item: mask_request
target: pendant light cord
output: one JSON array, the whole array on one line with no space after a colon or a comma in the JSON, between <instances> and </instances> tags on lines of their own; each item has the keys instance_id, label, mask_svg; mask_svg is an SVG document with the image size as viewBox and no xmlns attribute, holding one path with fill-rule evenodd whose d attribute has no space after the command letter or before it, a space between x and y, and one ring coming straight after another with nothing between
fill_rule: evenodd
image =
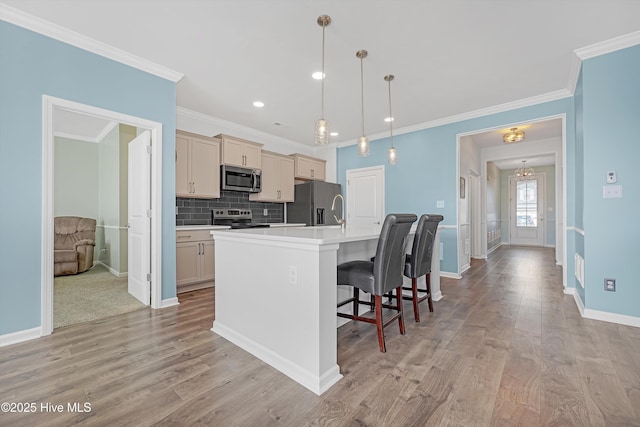
<instances>
[{"instance_id":1,"label":"pendant light cord","mask_svg":"<svg viewBox=\"0 0 640 427\"><path fill-rule=\"evenodd\" d=\"M393 139L393 117L392 113L391 92L391 79L389 79L388 82L388 87L389 105L389 109L390 115L389 119L390 127L391 147L394 148Z\"/></svg>"},{"instance_id":2,"label":"pendant light cord","mask_svg":"<svg viewBox=\"0 0 640 427\"><path fill-rule=\"evenodd\" d=\"M364 123L364 98L363 71L363 59L361 56L360 60L361 64L361 107L362 127L362 134L363 138L365 136Z\"/></svg>"},{"instance_id":3,"label":"pendant light cord","mask_svg":"<svg viewBox=\"0 0 640 427\"><path fill-rule=\"evenodd\" d=\"M324 97L325 69L325 28L326 26L323 22L322 29L323 27L322 44L322 71L321 92L321 118L324 119Z\"/></svg>"}]
</instances>

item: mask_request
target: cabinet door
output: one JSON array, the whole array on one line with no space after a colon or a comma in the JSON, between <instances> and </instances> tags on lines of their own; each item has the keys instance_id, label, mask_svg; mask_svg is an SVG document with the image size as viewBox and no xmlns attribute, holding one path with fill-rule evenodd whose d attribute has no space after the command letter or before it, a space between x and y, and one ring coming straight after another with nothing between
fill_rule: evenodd
<instances>
[{"instance_id":1,"label":"cabinet door","mask_svg":"<svg viewBox=\"0 0 640 427\"><path fill-rule=\"evenodd\" d=\"M278 200L279 180L279 157L267 154L263 154L262 163L262 188L259 194L259 199L264 200Z\"/></svg>"},{"instance_id":2,"label":"cabinet door","mask_svg":"<svg viewBox=\"0 0 640 427\"><path fill-rule=\"evenodd\" d=\"M283 202L294 202L294 160L292 159L281 158L279 164L280 164L279 171L280 192L280 196L279 200Z\"/></svg>"},{"instance_id":3,"label":"cabinet door","mask_svg":"<svg viewBox=\"0 0 640 427\"><path fill-rule=\"evenodd\" d=\"M230 138L225 138L223 142L222 153L223 151L223 164L240 166L244 166L244 143L235 140Z\"/></svg>"},{"instance_id":4,"label":"cabinet door","mask_svg":"<svg viewBox=\"0 0 640 427\"><path fill-rule=\"evenodd\" d=\"M199 267L201 247L199 242L178 242L176 245L176 282L177 286L198 282L200 280L199 275Z\"/></svg>"},{"instance_id":5,"label":"cabinet door","mask_svg":"<svg viewBox=\"0 0 640 427\"><path fill-rule=\"evenodd\" d=\"M256 145L246 144L244 147L245 163L245 167L257 169L262 169L262 151L261 147Z\"/></svg>"},{"instance_id":6,"label":"cabinet door","mask_svg":"<svg viewBox=\"0 0 640 427\"><path fill-rule=\"evenodd\" d=\"M200 256L201 266L200 273L200 279L203 281L209 281L214 280L215 276L215 245L213 240L208 240L200 243L202 249L202 253Z\"/></svg>"},{"instance_id":7,"label":"cabinet door","mask_svg":"<svg viewBox=\"0 0 640 427\"><path fill-rule=\"evenodd\" d=\"M192 192L192 196L199 198L220 198L219 144L212 141L193 138L191 142L191 173L193 185Z\"/></svg>"},{"instance_id":8,"label":"cabinet door","mask_svg":"<svg viewBox=\"0 0 640 427\"><path fill-rule=\"evenodd\" d=\"M176 196L192 197L190 193L191 189L190 183L191 179L189 172L189 151L190 139L180 135L176 135L176 156L175 160L176 178Z\"/></svg>"}]
</instances>

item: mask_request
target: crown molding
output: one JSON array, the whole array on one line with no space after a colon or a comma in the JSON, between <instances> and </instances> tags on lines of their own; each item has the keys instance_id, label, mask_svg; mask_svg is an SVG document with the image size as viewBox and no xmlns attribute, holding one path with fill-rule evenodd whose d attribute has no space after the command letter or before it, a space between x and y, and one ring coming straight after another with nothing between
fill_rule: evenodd
<instances>
[{"instance_id":1,"label":"crown molding","mask_svg":"<svg viewBox=\"0 0 640 427\"><path fill-rule=\"evenodd\" d=\"M394 129L394 136L399 135L459 122L517 109L557 100L571 97L572 93L565 89L560 90L516 101L510 102L468 112L410 126L396 129ZM386 132L369 135L369 141L385 138L389 136ZM358 140L351 140L338 143L336 143L336 147L344 147L356 144Z\"/></svg>"},{"instance_id":2,"label":"crown molding","mask_svg":"<svg viewBox=\"0 0 640 427\"><path fill-rule=\"evenodd\" d=\"M312 148L307 145L261 131L242 125L202 113L179 106L176 109L176 116L184 118L194 120L198 122L216 127L225 129L225 132L234 133L239 133L245 135L249 139L253 139L259 141L268 141L279 144L292 145L296 147L303 147L307 149ZM182 130L189 131L189 129L180 129Z\"/></svg>"},{"instance_id":3,"label":"crown molding","mask_svg":"<svg viewBox=\"0 0 640 427\"><path fill-rule=\"evenodd\" d=\"M168 68L91 38L58 25L26 13L3 4L0 4L0 20L2 20L48 37L73 46L121 63L176 83L183 77L183 74Z\"/></svg>"},{"instance_id":4,"label":"crown molding","mask_svg":"<svg viewBox=\"0 0 640 427\"><path fill-rule=\"evenodd\" d=\"M624 35L608 40L577 49L574 51L580 60L584 60L634 46L640 44L640 31L635 32Z\"/></svg>"},{"instance_id":5,"label":"crown molding","mask_svg":"<svg viewBox=\"0 0 640 427\"><path fill-rule=\"evenodd\" d=\"M569 72L569 76L567 84L567 88L569 92L573 95L575 92L580 73L582 63L582 59L574 52L571 58L571 60Z\"/></svg>"}]
</instances>

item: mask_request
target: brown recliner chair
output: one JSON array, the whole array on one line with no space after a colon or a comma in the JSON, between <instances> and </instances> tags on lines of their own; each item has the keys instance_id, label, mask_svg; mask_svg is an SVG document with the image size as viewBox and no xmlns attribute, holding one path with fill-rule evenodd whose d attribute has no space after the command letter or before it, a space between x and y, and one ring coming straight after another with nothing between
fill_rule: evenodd
<instances>
[{"instance_id":1,"label":"brown recliner chair","mask_svg":"<svg viewBox=\"0 0 640 427\"><path fill-rule=\"evenodd\" d=\"M92 267L95 242L96 221L95 219L70 216L54 217L54 276L76 274L85 271Z\"/></svg>"}]
</instances>

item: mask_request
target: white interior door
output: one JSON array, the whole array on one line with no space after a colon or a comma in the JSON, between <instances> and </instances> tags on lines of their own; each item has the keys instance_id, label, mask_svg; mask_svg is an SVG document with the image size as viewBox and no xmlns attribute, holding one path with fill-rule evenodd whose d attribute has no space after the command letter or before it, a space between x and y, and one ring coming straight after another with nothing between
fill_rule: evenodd
<instances>
[{"instance_id":1,"label":"white interior door","mask_svg":"<svg viewBox=\"0 0 640 427\"><path fill-rule=\"evenodd\" d=\"M510 243L516 245L522 245L543 246L545 230L544 223L544 218L545 182L543 173L534 176L527 180L520 181L516 181L512 175L510 178Z\"/></svg>"},{"instance_id":2,"label":"white interior door","mask_svg":"<svg viewBox=\"0 0 640 427\"><path fill-rule=\"evenodd\" d=\"M346 191L347 201L347 226L362 226L381 225L384 219L384 166L377 166L375 167L351 170L347 171L347 187Z\"/></svg>"},{"instance_id":3,"label":"white interior door","mask_svg":"<svg viewBox=\"0 0 640 427\"><path fill-rule=\"evenodd\" d=\"M128 148L128 286L128 292L145 305L150 305L150 282L147 277L151 270L150 242L151 238L150 217L150 159L149 151L150 143L150 132L146 130L129 143Z\"/></svg>"}]
</instances>

